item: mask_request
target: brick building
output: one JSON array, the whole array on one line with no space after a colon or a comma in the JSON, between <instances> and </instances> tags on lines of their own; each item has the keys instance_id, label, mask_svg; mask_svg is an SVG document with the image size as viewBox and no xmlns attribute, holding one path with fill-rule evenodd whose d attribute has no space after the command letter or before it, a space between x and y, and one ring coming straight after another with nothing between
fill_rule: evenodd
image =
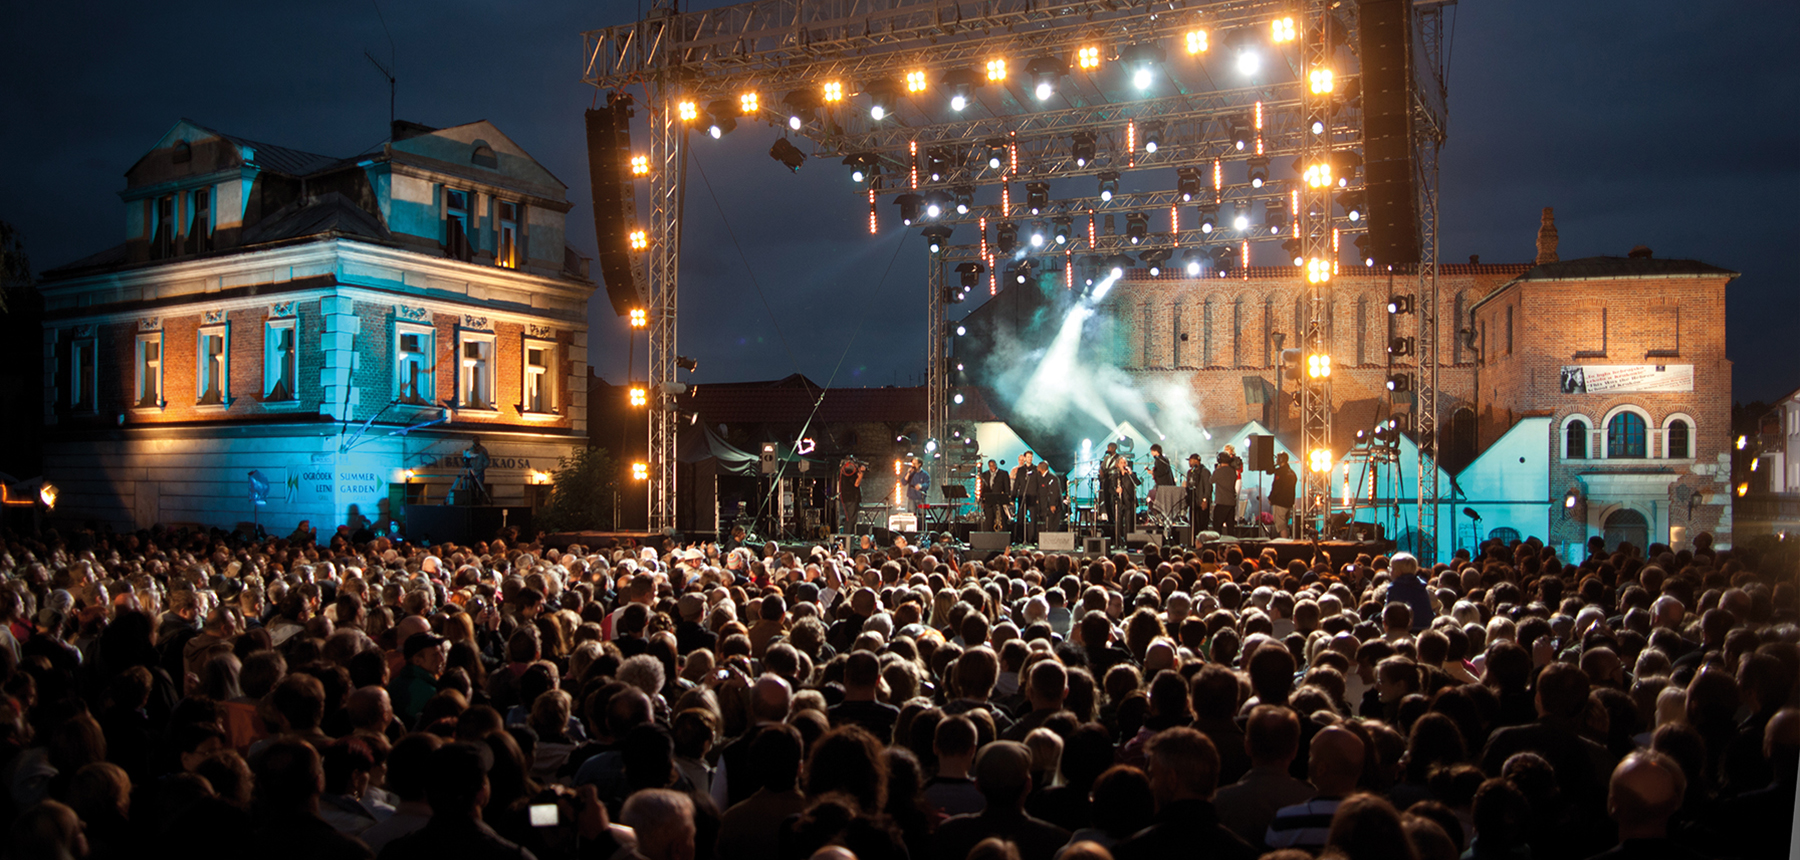
<instances>
[{"instance_id":1,"label":"brick building","mask_svg":"<svg viewBox=\"0 0 1800 860\"><path fill-rule=\"evenodd\" d=\"M562 241L567 187L485 120L440 130L396 122L393 138L374 153L339 159L258 143L182 120L126 173L124 243L44 274L45 477L62 488L58 518L140 528L157 522L231 526L254 519L284 530L304 518L325 529L359 515L385 523L407 500L439 502L460 470L460 452L478 437L494 459L486 477L496 503L525 504L559 458L585 443L586 302L593 287L582 260ZM265 506L251 506L250 473L270 482Z\"/></svg>"}]
</instances>

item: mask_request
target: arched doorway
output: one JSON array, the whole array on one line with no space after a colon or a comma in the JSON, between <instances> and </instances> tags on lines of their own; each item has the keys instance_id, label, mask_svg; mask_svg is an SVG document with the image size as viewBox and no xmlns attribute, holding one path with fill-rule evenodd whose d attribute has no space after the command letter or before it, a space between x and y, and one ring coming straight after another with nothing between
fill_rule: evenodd
<instances>
[{"instance_id":1,"label":"arched doorway","mask_svg":"<svg viewBox=\"0 0 1800 860\"><path fill-rule=\"evenodd\" d=\"M1635 510L1621 509L1607 515L1602 529L1606 547L1609 552L1617 549L1621 543L1627 542L1640 551L1644 550L1648 542L1649 525L1643 515Z\"/></svg>"}]
</instances>

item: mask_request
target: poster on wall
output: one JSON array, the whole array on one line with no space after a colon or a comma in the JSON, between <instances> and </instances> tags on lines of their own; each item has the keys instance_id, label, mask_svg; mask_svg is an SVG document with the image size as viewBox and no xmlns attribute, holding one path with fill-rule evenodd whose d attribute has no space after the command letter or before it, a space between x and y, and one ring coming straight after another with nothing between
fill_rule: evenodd
<instances>
[{"instance_id":1,"label":"poster on wall","mask_svg":"<svg viewBox=\"0 0 1800 860\"><path fill-rule=\"evenodd\" d=\"M1618 392L1689 392L1693 391L1694 365L1578 365L1560 367L1560 388L1562 393L1569 394Z\"/></svg>"}]
</instances>

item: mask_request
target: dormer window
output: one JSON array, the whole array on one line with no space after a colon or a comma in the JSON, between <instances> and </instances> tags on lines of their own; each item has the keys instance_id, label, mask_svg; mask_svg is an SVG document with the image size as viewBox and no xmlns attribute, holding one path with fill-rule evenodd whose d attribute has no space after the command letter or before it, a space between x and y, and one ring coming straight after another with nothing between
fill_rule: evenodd
<instances>
[{"instance_id":1,"label":"dormer window","mask_svg":"<svg viewBox=\"0 0 1800 860\"><path fill-rule=\"evenodd\" d=\"M469 213L469 191L446 188L444 192L445 220L446 237L445 246L447 254L453 258L465 261L470 259L471 251L468 239Z\"/></svg>"},{"instance_id":2,"label":"dormer window","mask_svg":"<svg viewBox=\"0 0 1800 860\"><path fill-rule=\"evenodd\" d=\"M176 239L175 195L165 195L155 199L152 203L152 215L150 249L152 259L163 259L174 255Z\"/></svg>"},{"instance_id":3,"label":"dormer window","mask_svg":"<svg viewBox=\"0 0 1800 860\"><path fill-rule=\"evenodd\" d=\"M186 253L192 254L211 250L212 246L213 219L210 201L210 189L196 189L189 193L187 212L184 249Z\"/></svg>"},{"instance_id":4,"label":"dormer window","mask_svg":"<svg viewBox=\"0 0 1800 860\"><path fill-rule=\"evenodd\" d=\"M475 140L471 161L474 165L497 170L497 156L494 150L483 140Z\"/></svg>"}]
</instances>

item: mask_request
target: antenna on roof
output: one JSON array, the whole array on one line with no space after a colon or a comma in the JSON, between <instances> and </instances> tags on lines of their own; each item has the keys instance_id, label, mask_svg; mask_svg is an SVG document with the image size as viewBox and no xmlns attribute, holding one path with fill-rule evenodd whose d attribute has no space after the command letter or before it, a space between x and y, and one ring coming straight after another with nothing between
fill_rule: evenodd
<instances>
[{"instance_id":1,"label":"antenna on roof","mask_svg":"<svg viewBox=\"0 0 1800 860\"><path fill-rule=\"evenodd\" d=\"M394 71L397 66L396 59L396 52L392 36L386 24L378 2L371 0L374 6L381 24L390 44L390 59L388 64L384 65L365 50L365 55L384 77L388 80L390 88L390 130L396 117L395 104L396 79Z\"/></svg>"}]
</instances>

